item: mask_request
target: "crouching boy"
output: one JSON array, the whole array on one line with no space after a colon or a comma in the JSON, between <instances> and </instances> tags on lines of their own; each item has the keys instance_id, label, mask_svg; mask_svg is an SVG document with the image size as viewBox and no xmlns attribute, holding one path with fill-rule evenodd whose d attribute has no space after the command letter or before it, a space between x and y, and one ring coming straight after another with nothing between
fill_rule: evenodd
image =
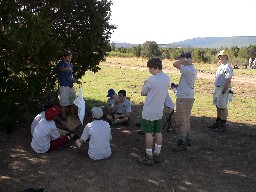
<instances>
[{"instance_id":1,"label":"crouching boy","mask_svg":"<svg viewBox=\"0 0 256 192\"><path fill-rule=\"evenodd\" d=\"M91 159L96 160L104 159L110 157L111 153L111 149L110 140L112 139L111 130L109 123L101 119L103 115L103 110L99 107L93 107L91 111L92 111L92 115L94 119L91 123L89 123L86 125L80 138L76 135L74 137L75 142L78 147L80 148L83 142L84 143L88 138L89 140L89 144L85 143L86 147L85 146L86 153L88 150L88 154Z\"/></svg>"}]
</instances>

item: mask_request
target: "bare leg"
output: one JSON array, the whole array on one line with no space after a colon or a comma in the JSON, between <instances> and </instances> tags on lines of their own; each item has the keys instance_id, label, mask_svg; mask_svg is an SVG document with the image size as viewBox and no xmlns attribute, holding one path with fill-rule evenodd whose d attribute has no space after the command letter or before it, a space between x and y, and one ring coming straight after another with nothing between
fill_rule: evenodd
<instances>
[{"instance_id":1,"label":"bare leg","mask_svg":"<svg viewBox=\"0 0 256 192\"><path fill-rule=\"evenodd\" d=\"M148 149L152 149L153 145L153 137L152 133L146 133L145 136L145 140L146 148Z\"/></svg>"}]
</instances>

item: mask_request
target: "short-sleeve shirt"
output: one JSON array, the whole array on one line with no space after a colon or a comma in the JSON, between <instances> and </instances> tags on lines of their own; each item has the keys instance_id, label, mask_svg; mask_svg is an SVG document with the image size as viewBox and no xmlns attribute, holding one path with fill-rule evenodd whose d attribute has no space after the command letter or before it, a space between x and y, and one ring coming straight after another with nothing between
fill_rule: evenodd
<instances>
[{"instance_id":1,"label":"short-sleeve shirt","mask_svg":"<svg viewBox=\"0 0 256 192\"><path fill-rule=\"evenodd\" d=\"M34 130L38 123L42 118L45 118L45 112L43 111L37 115L34 119L31 125L31 135L33 135Z\"/></svg>"},{"instance_id":2,"label":"short-sleeve shirt","mask_svg":"<svg viewBox=\"0 0 256 192\"><path fill-rule=\"evenodd\" d=\"M56 68L58 77L58 79L60 86L64 86L73 87L73 78L72 71L61 71L60 68L62 67L66 67L71 68L74 66L70 63L67 63L63 61L61 61L57 64Z\"/></svg>"},{"instance_id":3,"label":"short-sleeve shirt","mask_svg":"<svg viewBox=\"0 0 256 192\"><path fill-rule=\"evenodd\" d=\"M60 135L56 126L55 122L51 120L52 121L48 121L44 118L42 118L38 123L34 130L32 139L31 146L34 150L35 152L40 153L45 153L49 150L50 146L50 141L56 139L60 137Z\"/></svg>"},{"instance_id":4,"label":"short-sleeve shirt","mask_svg":"<svg viewBox=\"0 0 256 192\"><path fill-rule=\"evenodd\" d=\"M190 65L186 66L185 65L181 65L180 68L181 75L178 87L177 88L177 98L194 98L194 84L196 79L197 73L196 69L195 69L194 65Z\"/></svg>"},{"instance_id":5,"label":"short-sleeve shirt","mask_svg":"<svg viewBox=\"0 0 256 192\"><path fill-rule=\"evenodd\" d=\"M142 117L143 119L153 121L161 119L163 115L163 110L165 101L168 91L170 84L170 77L163 72L161 72L148 78L148 79L142 88L141 92L147 95L144 104L142 113Z\"/></svg>"},{"instance_id":6,"label":"short-sleeve shirt","mask_svg":"<svg viewBox=\"0 0 256 192\"><path fill-rule=\"evenodd\" d=\"M219 65L219 66L216 72L215 76L215 80L214 85L217 86L224 86L226 83L227 79L231 79L233 74L233 70L230 64L228 63L224 64Z\"/></svg>"},{"instance_id":7,"label":"short-sleeve shirt","mask_svg":"<svg viewBox=\"0 0 256 192\"><path fill-rule=\"evenodd\" d=\"M116 109L115 113L122 114L128 113L132 113L131 104L129 100L127 99L126 98L123 102L119 103L118 104L116 108Z\"/></svg>"},{"instance_id":8,"label":"short-sleeve shirt","mask_svg":"<svg viewBox=\"0 0 256 192\"><path fill-rule=\"evenodd\" d=\"M106 107L110 107L115 105L116 98L108 98L106 105Z\"/></svg>"},{"instance_id":9,"label":"short-sleeve shirt","mask_svg":"<svg viewBox=\"0 0 256 192\"><path fill-rule=\"evenodd\" d=\"M87 124L84 129L81 138L84 142L85 141L89 138L90 138L89 145L88 154L91 159L96 160L107 158L112 154L111 148L110 141L112 138L110 125L106 121L100 120L95 120L92 122Z\"/></svg>"}]
</instances>

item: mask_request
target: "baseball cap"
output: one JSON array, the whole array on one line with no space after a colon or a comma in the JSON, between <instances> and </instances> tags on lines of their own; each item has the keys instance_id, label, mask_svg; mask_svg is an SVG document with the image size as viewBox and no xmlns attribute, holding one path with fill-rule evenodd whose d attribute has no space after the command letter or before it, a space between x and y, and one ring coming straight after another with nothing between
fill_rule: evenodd
<instances>
[{"instance_id":1,"label":"baseball cap","mask_svg":"<svg viewBox=\"0 0 256 192\"><path fill-rule=\"evenodd\" d=\"M101 108L99 107L93 107L91 111L92 111L92 114L94 118L99 119L103 116L103 112Z\"/></svg>"},{"instance_id":2,"label":"baseball cap","mask_svg":"<svg viewBox=\"0 0 256 192\"><path fill-rule=\"evenodd\" d=\"M60 111L60 107L56 106L54 106L46 110L45 114L45 118L49 121L54 119L59 113Z\"/></svg>"},{"instance_id":3,"label":"baseball cap","mask_svg":"<svg viewBox=\"0 0 256 192\"><path fill-rule=\"evenodd\" d=\"M115 94L115 91L113 89L109 89L108 91L108 95L105 97L110 97Z\"/></svg>"},{"instance_id":4,"label":"baseball cap","mask_svg":"<svg viewBox=\"0 0 256 192\"><path fill-rule=\"evenodd\" d=\"M192 60L192 56L190 52L182 52L180 56L180 58L191 58Z\"/></svg>"}]
</instances>

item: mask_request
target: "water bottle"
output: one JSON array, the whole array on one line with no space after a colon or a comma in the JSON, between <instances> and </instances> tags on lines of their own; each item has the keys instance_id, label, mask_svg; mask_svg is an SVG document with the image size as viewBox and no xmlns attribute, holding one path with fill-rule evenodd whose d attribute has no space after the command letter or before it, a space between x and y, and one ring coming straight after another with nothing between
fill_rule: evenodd
<instances>
[{"instance_id":1,"label":"water bottle","mask_svg":"<svg viewBox=\"0 0 256 192\"><path fill-rule=\"evenodd\" d=\"M177 87L179 86L175 85L177 84L171 83L171 87L174 93L177 94Z\"/></svg>"},{"instance_id":2,"label":"water bottle","mask_svg":"<svg viewBox=\"0 0 256 192\"><path fill-rule=\"evenodd\" d=\"M231 90L229 90L228 95L228 101L231 102L232 101L233 91Z\"/></svg>"}]
</instances>

